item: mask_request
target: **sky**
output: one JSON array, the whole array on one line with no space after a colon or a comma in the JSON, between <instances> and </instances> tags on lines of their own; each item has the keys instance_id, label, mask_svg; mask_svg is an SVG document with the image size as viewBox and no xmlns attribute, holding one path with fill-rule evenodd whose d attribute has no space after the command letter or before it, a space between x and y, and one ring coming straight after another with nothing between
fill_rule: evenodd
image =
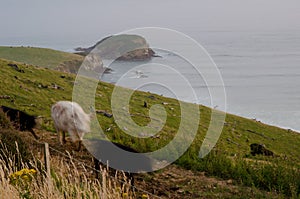
<instances>
[{"instance_id":1,"label":"sky","mask_svg":"<svg viewBox=\"0 0 300 199\"><path fill-rule=\"evenodd\" d=\"M300 0L188 0L184 1L164 0L154 0L150 1L138 0L89 0L85 1L79 0L54 0L50 1L40 0L0 0L0 25L1 29L0 34L0 46L3 38L7 39L17 37L37 37L48 38L46 37L61 38L68 37L80 40L85 37L94 38L112 34L132 28L151 26L169 28L184 32L187 28L191 31L237 31L260 30L277 30L300 29Z\"/></svg>"}]
</instances>

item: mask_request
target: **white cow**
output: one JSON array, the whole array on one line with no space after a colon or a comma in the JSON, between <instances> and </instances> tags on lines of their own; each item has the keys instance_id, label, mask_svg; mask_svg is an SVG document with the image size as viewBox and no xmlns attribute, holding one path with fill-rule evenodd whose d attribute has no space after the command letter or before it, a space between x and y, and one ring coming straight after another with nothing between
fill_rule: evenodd
<instances>
[{"instance_id":1,"label":"white cow","mask_svg":"<svg viewBox=\"0 0 300 199\"><path fill-rule=\"evenodd\" d=\"M65 137L65 132L68 132L73 142L78 142L78 150L80 150L84 134L90 132L90 124L91 116L93 115L85 113L80 105L75 102L65 101L60 101L58 102L52 106L51 111L51 116L54 122L55 128L58 134L58 139L61 145L62 145L66 142ZM63 135L63 138L61 138L61 131Z\"/></svg>"}]
</instances>

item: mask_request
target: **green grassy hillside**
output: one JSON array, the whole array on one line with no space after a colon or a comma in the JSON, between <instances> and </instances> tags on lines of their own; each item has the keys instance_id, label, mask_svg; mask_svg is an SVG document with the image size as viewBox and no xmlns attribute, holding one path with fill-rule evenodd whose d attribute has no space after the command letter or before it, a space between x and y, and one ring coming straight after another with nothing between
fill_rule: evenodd
<instances>
[{"instance_id":1,"label":"green grassy hillside","mask_svg":"<svg viewBox=\"0 0 300 199\"><path fill-rule=\"evenodd\" d=\"M44 116L50 118L50 106L55 102L59 100L71 100L72 96L72 92L75 75L63 73L56 71L38 67L18 64L19 68L23 69L26 73L21 73L8 66L9 63L16 63L2 59L0 62L0 86L1 95L9 95L11 99L1 99L0 103L6 105L22 109L32 114ZM223 131L217 146L225 152L229 154L237 154L244 155L249 153L249 143L260 143L265 144L267 148L279 155L286 155L300 162L300 135L292 131L264 124L260 122L244 118L227 113ZM177 100L143 92L136 91L132 97L131 108L132 113L140 113L147 115L148 109L143 108L143 101L146 100L150 106L155 104L165 102L169 115L165 129L170 137L170 132L176 131L177 127L180 122L180 108ZM100 81L96 97L96 108L110 112L110 105L111 93L114 86ZM200 141L204 136L209 124L211 109L200 105L201 119L199 128L200 138L194 142ZM145 117L139 117L138 115L132 118L142 124L146 124L150 120ZM103 117L105 127L113 123L112 119ZM176 116L172 118L171 114ZM55 88L55 85L60 88ZM150 98L148 96L155 96Z\"/></svg>"},{"instance_id":2,"label":"green grassy hillside","mask_svg":"<svg viewBox=\"0 0 300 199\"><path fill-rule=\"evenodd\" d=\"M13 60L18 62L25 63L31 65L40 66L54 69L60 65L70 62L79 61L80 63L83 59L83 57L75 54L63 52L55 50L45 48L27 47L8 47L0 46L0 58L9 60Z\"/></svg>"},{"instance_id":3,"label":"green grassy hillside","mask_svg":"<svg viewBox=\"0 0 300 199\"><path fill-rule=\"evenodd\" d=\"M230 114L226 114L226 121L220 139L212 152L206 157L202 159L198 159L198 152L208 128L211 114L211 109L203 106L198 106L201 113L200 122L197 135L188 151L175 163L185 168L204 171L209 175L213 175L226 179L233 179L238 184L243 184L249 186L253 186L270 191L274 190L289 196L297 196L300 192L300 134L284 129L268 125L249 119L244 118ZM29 65L19 64L17 66L25 72L19 72L9 65L13 61L0 60L0 105L5 105L22 110L30 114L36 115L40 115L45 117L42 127L47 130L55 132L50 118L50 108L53 103L60 100L71 100L72 96L72 90L75 76L71 74L67 74L52 70ZM131 137L123 132L116 124L113 118L108 118L102 115L96 115L103 130L105 130L108 137L113 140L130 146L142 152L155 151L170 142L177 132L178 126L181 120L179 103L176 99L172 99L149 93L136 91L131 98L130 105L130 111L135 122L141 125L146 125L151 120L146 116L149 116L149 109L143 107L143 102L147 101L149 107L155 104L164 104L167 112L167 119L166 123L156 138L150 138L144 139ZM115 86L103 82L99 82L96 94L96 109L101 110L105 110L111 113L111 93ZM263 144L270 150L274 152L275 157L253 156L250 155L250 143L259 143Z\"/></svg>"}]
</instances>

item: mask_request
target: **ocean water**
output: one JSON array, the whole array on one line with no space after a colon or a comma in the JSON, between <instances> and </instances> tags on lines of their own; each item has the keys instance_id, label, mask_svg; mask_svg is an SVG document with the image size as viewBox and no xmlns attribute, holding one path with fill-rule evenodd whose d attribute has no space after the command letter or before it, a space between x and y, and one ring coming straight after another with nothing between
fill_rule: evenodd
<instances>
[{"instance_id":1,"label":"ocean water","mask_svg":"<svg viewBox=\"0 0 300 199\"><path fill-rule=\"evenodd\" d=\"M216 64L222 76L226 93L226 108L227 112L254 119L261 121L265 123L300 131L300 31L281 31L277 32L201 32L194 37L208 52ZM149 62L115 62L109 66L115 71L111 74L106 74L101 78L105 81L115 83L122 79L121 84L128 87L135 88L139 85L138 89L156 93L186 101L196 102L190 93L185 93L185 88L177 81L175 73L168 73L168 70L160 70L159 66L167 65L179 69L188 80L194 85L195 91L199 97L196 103L212 106L209 93L206 85L204 79L195 74L195 71L190 69L189 64L176 55L158 50L157 52L163 58L154 58ZM174 85L182 90L179 95L168 90L169 85ZM162 78L167 85L145 84L147 78L159 83Z\"/></svg>"},{"instance_id":2,"label":"ocean water","mask_svg":"<svg viewBox=\"0 0 300 199\"><path fill-rule=\"evenodd\" d=\"M224 86L226 93L226 108L227 112L250 118L256 119L266 123L282 127L296 130L300 132L300 30L285 31L209 31L187 30L186 34L190 36L203 46L207 51L215 62L224 82ZM112 74L105 74L101 79L105 81L115 83L122 79L125 86L134 88L138 85L137 89L153 92L167 96L179 98L181 100L204 104L210 106L217 106L211 104L210 96L204 79L195 74L195 71L191 69L189 63L172 53L158 50L157 53L163 57L155 58L148 62L115 62L109 66L114 70ZM72 51L75 47L82 46L86 47L93 44L92 39L86 40L82 38L71 37L65 38L0 38L0 45L18 45L47 47L67 51ZM181 74L193 84L198 97L196 101L191 94L176 78L178 74L171 72L165 66L174 67L179 70ZM147 84L142 84L151 79L154 83L164 80L165 85ZM169 88L175 88L181 91L174 94ZM171 41L176 45L181 45L181 42Z\"/></svg>"},{"instance_id":3,"label":"ocean water","mask_svg":"<svg viewBox=\"0 0 300 199\"><path fill-rule=\"evenodd\" d=\"M215 43L207 46L208 50L220 69L224 80L228 102L228 111L239 115L260 120L267 123L300 131L300 31L283 31L279 32L248 32L236 35L229 32L220 37L214 36Z\"/></svg>"}]
</instances>

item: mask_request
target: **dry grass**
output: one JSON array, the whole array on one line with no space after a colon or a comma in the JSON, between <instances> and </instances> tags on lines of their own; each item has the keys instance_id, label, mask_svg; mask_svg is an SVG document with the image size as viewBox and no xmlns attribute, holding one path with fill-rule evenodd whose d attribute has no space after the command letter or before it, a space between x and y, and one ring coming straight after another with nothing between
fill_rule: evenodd
<instances>
[{"instance_id":1,"label":"dry grass","mask_svg":"<svg viewBox=\"0 0 300 199\"><path fill-rule=\"evenodd\" d=\"M55 158L51 159L51 176L47 177L41 168L43 167L39 159L34 159L30 166L23 164L22 165L23 170L28 170L33 169L36 171L35 175L28 174L20 175L16 175L18 171L16 171L12 163L13 156L9 158L9 163L5 162L3 158L0 158L0 199L15 198L61 199L70 198L78 199L89 198L89 199L96 198L118 199L121 198L135 198L134 194L126 184L120 184L118 180L109 176L106 169L101 169L101 178L99 179L92 178L89 171L83 171L84 168L80 168L71 160L71 164L64 158ZM13 182L12 180L12 175L13 175L18 176ZM127 179L121 179L125 181Z\"/></svg>"},{"instance_id":2,"label":"dry grass","mask_svg":"<svg viewBox=\"0 0 300 199\"><path fill-rule=\"evenodd\" d=\"M11 184L10 183L8 178L6 177L5 172L5 170L8 168L3 167L2 161L1 160L0 171L0 198L3 199L9 198L13 199L15 198L19 198L19 194L17 189Z\"/></svg>"}]
</instances>

